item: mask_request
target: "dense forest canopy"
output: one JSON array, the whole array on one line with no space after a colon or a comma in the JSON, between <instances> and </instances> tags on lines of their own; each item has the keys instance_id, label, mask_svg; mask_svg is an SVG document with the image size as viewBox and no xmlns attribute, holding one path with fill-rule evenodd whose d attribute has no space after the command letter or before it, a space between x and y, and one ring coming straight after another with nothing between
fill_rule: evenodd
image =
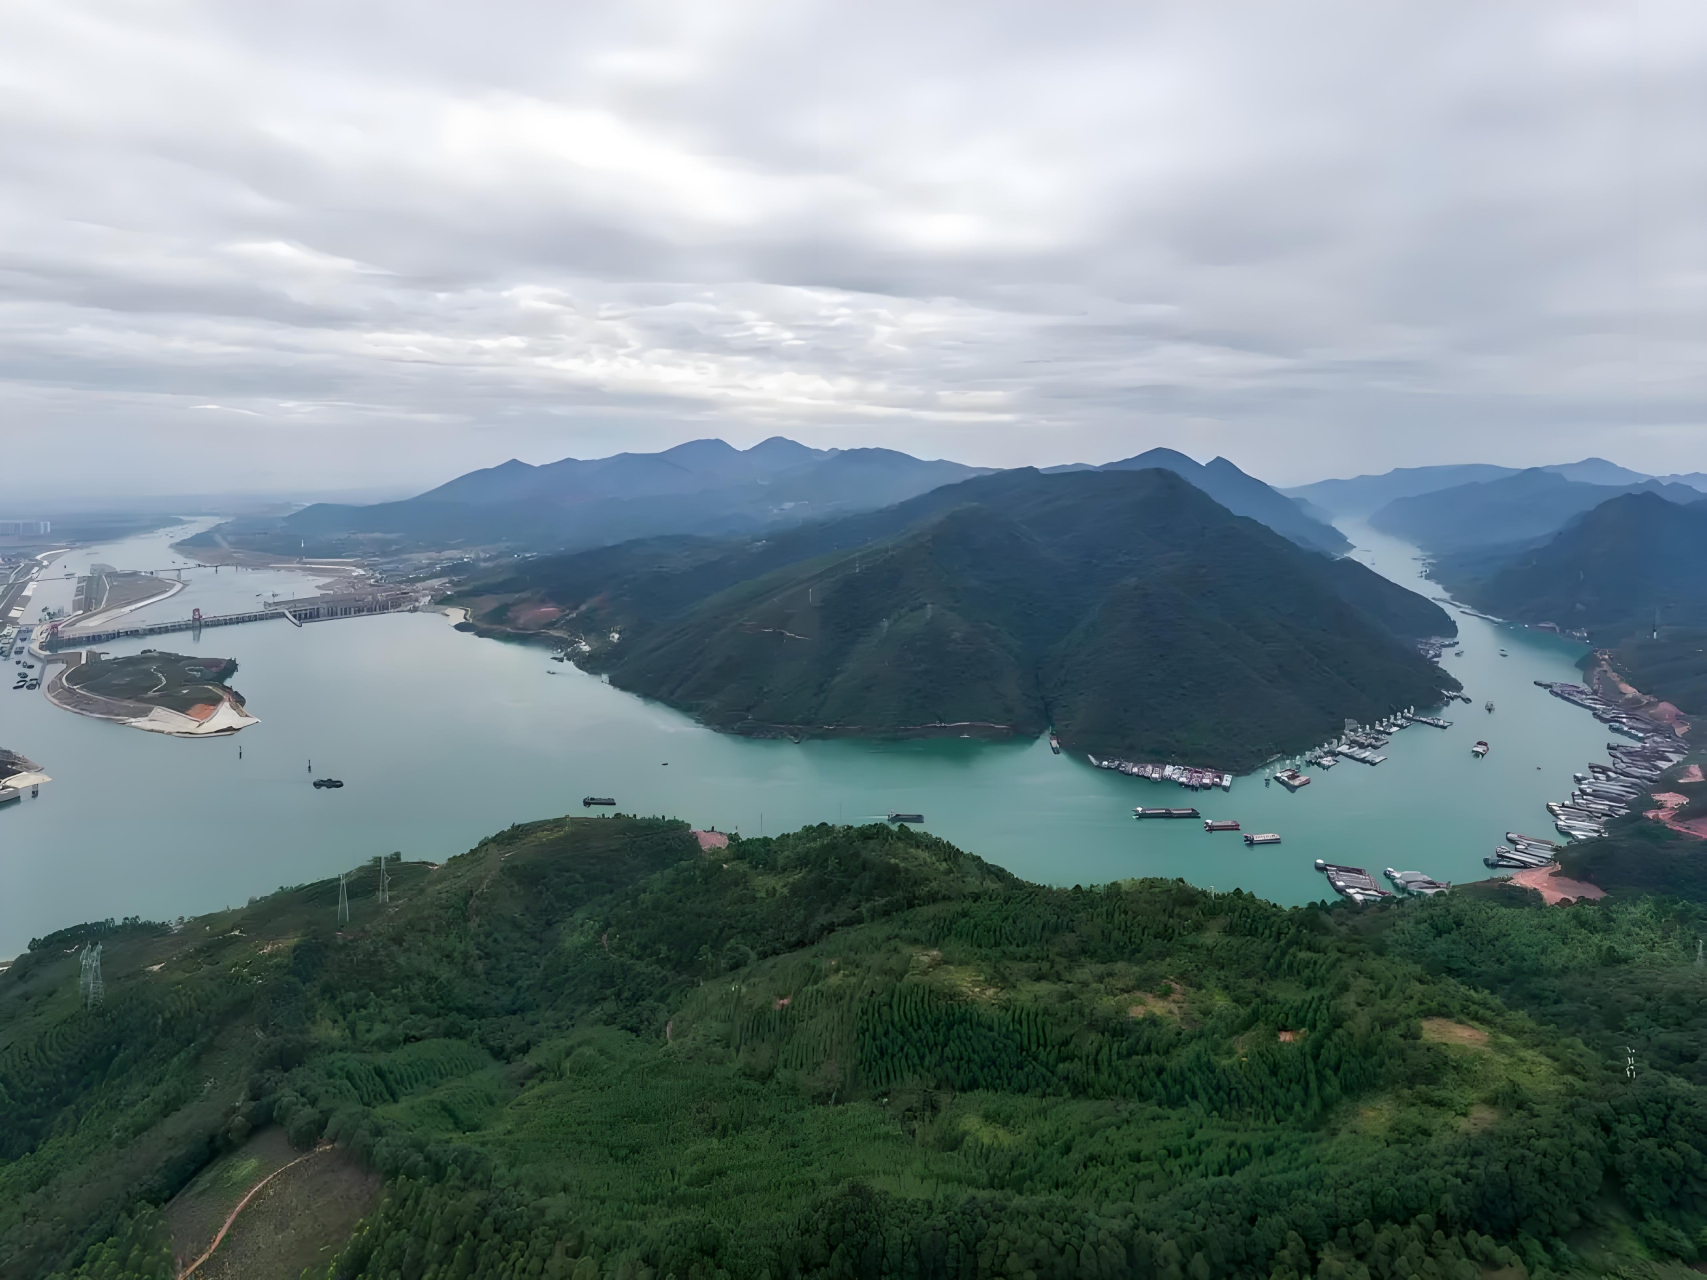
<instances>
[{"instance_id":1,"label":"dense forest canopy","mask_svg":"<svg viewBox=\"0 0 1707 1280\"><path fill-rule=\"evenodd\" d=\"M160 1209L220 1156L280 1127L302 1149L324 1141L384 1177L386 1191L356 1232L328 1241L313 1274L340 1277L1128 1276L1154 1278L1566 1274L1695 1257L1706 1245L1707 1114L1702 1111L1701 908L1645 896L1548 910L1515 889L1357 909L1293 908L1158 880L1056 890L1025 883L929 835L879 826L813 829L706 850L677 822L610 817L512 827L441 867L392 864L389 904L376 902L377 869L353 875L349 924L339 927L337 880L284 889L241 910L166 927L138 921L73 928L39 940L0 980L0 1276L172 1276ZM90 1008L78 995L79 953L103 946L106 999ZM1625 1043L1640 1046L1635 1078L1625 1076Z\"/></svg>"},{"instance_id":2,"label":"dense forest canopy","mask_svg":"<svg viewBox=\"0 0 1707 1280\"><path fill-rule=\"evenodd\" d=\"M539 561L464 593L479 625L511 630L543 627L614 684L691 711L719 728L746 733L905 735L938 732L1037 735L1053 724L1068 747L1103 755L1182 760L1236 770L1319 744L1351 719L1370 721L1405 707L1435 705L1457 681L1418 654L1416 639L1455 631L1444 610L1358 564L1303 549L1253 520L1236 516L1170 470L1009 472L948 486L894 508L760 540L718 545L682 540L658 541Z\"/></svg>"}]
</instances>

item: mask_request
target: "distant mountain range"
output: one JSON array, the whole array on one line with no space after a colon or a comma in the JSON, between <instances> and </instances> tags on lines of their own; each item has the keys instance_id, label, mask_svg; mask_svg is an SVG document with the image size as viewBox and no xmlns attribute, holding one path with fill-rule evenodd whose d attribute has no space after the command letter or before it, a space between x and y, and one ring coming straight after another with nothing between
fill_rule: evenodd
<instances>
[{"instance_id":1,"label":"distant mountain range","mask_svg":"<svg viewBox=\"0 0 1707 1280\"><path fill-rule=\"evenodd\" d=\"M314 504L282 519L236 520L188 542L191 547L221 545L276 554L333 556L444 548L577 549L670 534L732 536L882 508L991 470L882 449L818 450L775 436L743 451L717 439L695 440L654 454L626 453L590 460L570 458L538 467L516 460L466 474L414 498L371 505ZM1339 553L1351 545L1331 525L1306 513L1304 508L1220 457L1205 465L1172 450L1159 449L1103 466L1101 470L1164 468L1181 475L1232 511L1258 520L1304 546ZM1080 464L1055 471L1098 470Z\"/></svg>"},{"instance_id":2,"label":"distant mountain range","mask_svg":"<svg viewBox=\"0 0 1707 1280\"><path fill-rule=\"evenodd\" d=\"M969 479L883 510L732 543L670 538L532 560L508 577L472 586L462 595L483 627L551 631L585 641L581 661L618 685L691 711L717 727L746 733L1037 734L1053 723L1068 746L1097 753L1187 760L1239 770L1324 740L1348 717L1368 720L1403 706L1435 704L1454 681L1415 651L1416 637L1454 632L1444 611L1357 564L1305 550L1253 520L1234 515L1170 469L1115 467L1046 475L1027 469Z\"/></svg>"},{"instance_id":3,"label":"distant mountain range","mask_svg":"<svg viewBox=\"0 0 1707 1280\"><path fill-rule=\"evenodd\" d=\"M1331 479L1285 490L1286 495L1337 516L1365 517L1398 500L1474 483L1492 481L1518 474L1521 469L1487 464L1462 464L1398 469L1379 475L1364 475L1349 479ZM1652 480L1687 485L1707 492L1707 473L1699 472L1658 477L1645 475L1599 458L1587 458L1575 463L1557 464L1533 469L1549 472L1569 481L1620 488Z\"/></svg>"},{"instance_id":4,"label":"distant mountain range","mask_svg":"<svg viewBox=\"0 0 1707 1280\"><path fill-rule=\"evenodd\" d=\"M984 473L988 470L942 460L923 460L889 449L818 450L775 436L743 452L720 440L695 440L655 454L624 453L597 460L566 459L538 467L515 460L467 475L406 501L359 507L323 504L307 507L282 522L283 537L321 541L354 535L381 535L428 546L509 544L531 548L596 545L667 533L728 534L889 505L948 483Z\"/></svg>"},{"instance_id":5,"label":"distant mountain range","mask_svg":"<svg viewBox=\"0 0 1707 1280\"><path fill-rule=\"evenodd\" d=\"M1601 485L1572 480L1554 469L1536 468L1501 477L1393 500L1369 517L1369 523L1377 529L1413 542L1432 555L1448 556L1492 550L1513 551L1545 541L1577 516L1623 493L1650 492L1677 503L1697 502L1704 494L1689 486L1646 479L1630 485Z\"/></svg>"}]
</instances>

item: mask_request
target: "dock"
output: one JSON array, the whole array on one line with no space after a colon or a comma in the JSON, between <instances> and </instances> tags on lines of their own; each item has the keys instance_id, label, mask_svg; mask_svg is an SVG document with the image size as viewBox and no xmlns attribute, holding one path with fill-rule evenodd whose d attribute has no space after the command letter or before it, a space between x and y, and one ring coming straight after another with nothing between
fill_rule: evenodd
<instances>
[{"instance_id":1,"label":"dock","mask_svg":"<svg viewBox=\"0 0 1707 1280\"><path fill-rule=\"evenodd\" d=\"M1404 892L1426 896L1434 896L1445 892L1451 888L1450 882L1443 882L1416 871L1401 871L1388 867L1384 873L1389 880Z\"/></svg>"},{"instance_id":2,"label":"dock","mask_svg":"<svg viewBox=\"0 0 1707 1280\"><path fill-rule=\"evenodd\" d=\"M1200 767L1154 763L1136 763L1117 758L1098 759L1095 755L1087 755L1088 760L1094 767L1157 782L1172 781L1187 789L1202 790L1218 787L1229 792L1233 781L1233 775L1222 771Z\"/></svg>"},{"instance_id":3,"label":"dock","mask_svg":"<svg viewBox=\"0 0 1707 1280\"><path fill-rule=\"evenodd\" d=\"M1332 888L1338 893L1350 900L1362 904L1394 896L1391 891L1381 888L1366 869L1328 863L1318 858L1315 864L1317 870L1323 872Z\"/></svg>"}]
</instances>

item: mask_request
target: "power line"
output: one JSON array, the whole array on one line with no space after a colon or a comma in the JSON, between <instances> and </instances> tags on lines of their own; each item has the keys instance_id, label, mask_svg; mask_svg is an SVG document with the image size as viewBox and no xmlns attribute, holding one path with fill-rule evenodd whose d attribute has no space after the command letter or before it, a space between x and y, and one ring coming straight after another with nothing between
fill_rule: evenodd
<instances>
[{"instance_id":1,"label":"power line","mask_svg":"<svg viewBox=\"0 0 1707 1280\"><path fill-rule=\"evenodd\" d=\"M81 958L80 991L86 1008L94 1008L104 1001L104 984L101 968L102 944L96 944L92 947L85 946Z\"/></svg>"}]
</instances>

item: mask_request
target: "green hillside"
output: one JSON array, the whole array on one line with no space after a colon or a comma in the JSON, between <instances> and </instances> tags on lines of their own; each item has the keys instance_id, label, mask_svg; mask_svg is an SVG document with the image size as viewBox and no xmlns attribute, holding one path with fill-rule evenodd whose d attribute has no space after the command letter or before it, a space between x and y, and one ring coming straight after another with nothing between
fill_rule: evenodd
<instances>
[{"instance_id":1,"label":"green hillside","mask_svg":"<svg viewBox=\"0 0 1707 1280\"><path fill-rule=\"evenodd\" d=\"M1702 908L1641 898L1552 910L1515 891L1353 908L1289 908L1158 880L1059 891L1027 884L921 832L822 826L703 853L682 823L618 818L558 820L509 829L443 866L396 869L389 906L375 903L373 869L356 874L350 925L336 927L337 882L319 881L172 928L135 921L69 929L38 941L0 980L0 1276L168 1277L197 1212L218 1211L260 1172L281 1166L276 1125L301 1149L336 1144L311 1170L365 1165L384 1177L384 1193L352 1236L334 1215L291 1218L293 1254L253 1249L285 1211L262 1198L244 1257L248 1280L295 1274L306 1228L324 1233L312 1275L343 1278L986 1277L1441 1277L1676 1274L1707 1245L1707 1115L1702 1108L1705 974L1694 962ZM77 994L80 947L104 944L105 1001L84 1009ZM1624 1044L1640 1046L1637 1077L1626 1079Z\"/></svg>"},{"instance_id":2,"label":"green hillside","mask_svg":"<svg viewBox=\"0 0 1707 1280\"><path fill-rule=\"evenodd\" d=\"M1608 500L1578 519L1543 546L1512 557L1470 588L1472 599L1525 621L1552 621L1566 628L1585 628L1597 643L1614 643L1639 630L1651 630L1657 617L1661 625L1707 626L1707 500L1682 506L1651 493L1631 493Z\"/></svg>"},{"instance_id":3,"label":"green hillside","mask_svg":"<svg viewBox=\"0 0 1707 1280\"><path fill-rule=\"evenodd\" d=\"M1530 623L1552 623L1568 630L1584 629L1596 646L1615 649L1618 663L1640 689L1671 701L1690 714L1707 714L1707 527L1707 500L1680 506L1653 493L1629 493L1600 504L1538 548L1493 559L1489 564L1448 566L1456 572L1446 579L1462 599L1499 615Z\"/></svg>"},{"instance_id":4,"label":"green hillside","mask_svg":"<svg viewBox=\"0 0 1707 1280\"><path fill-rule=\"evenodd\" d=\"M1037 734L1053 724L1070 747L1102 754L1189 757L1195 762L1239 770L1326 739L1349 717L1367 721L1408 705L1432 705L1455 681L1416 653L1414 639L1455 629L1444 611L1356 564L1306 551L1252 520L1236 517L1168 470L1065 473L1009 472L948 487L890 510L798 530L772 540L719 545L685 540L636 544L528 565L515 577L471 589L466 597L489 627L546 616L554 633L587 645L579 660L621 687L683 707L722 729L748 733Z\"/></svg>"}]
</instances>

